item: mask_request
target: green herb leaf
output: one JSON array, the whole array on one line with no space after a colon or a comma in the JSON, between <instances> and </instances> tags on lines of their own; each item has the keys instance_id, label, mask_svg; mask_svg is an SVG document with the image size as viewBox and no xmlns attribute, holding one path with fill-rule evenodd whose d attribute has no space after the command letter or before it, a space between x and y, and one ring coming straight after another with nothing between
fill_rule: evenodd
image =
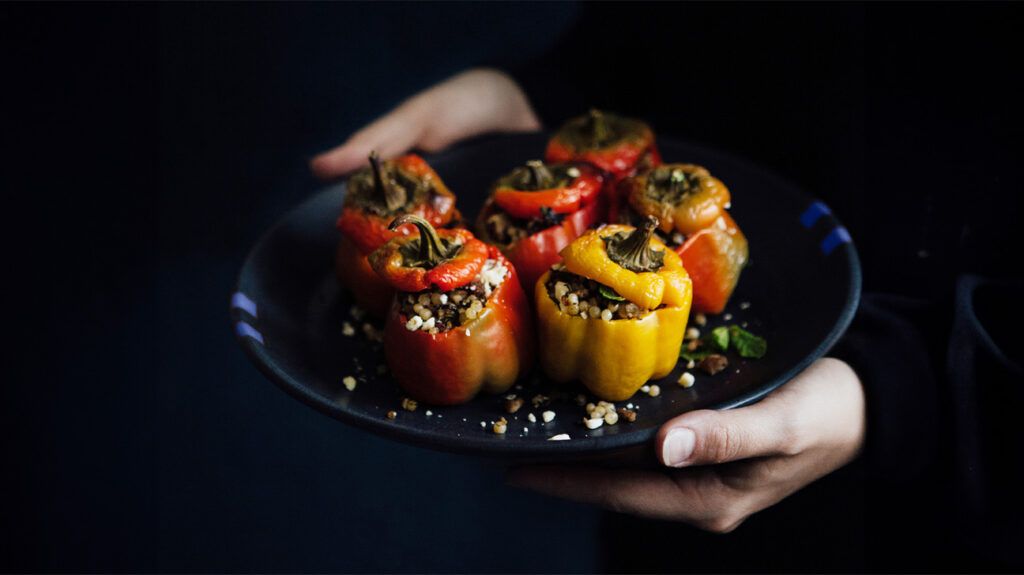
<instances>
[{"instance_id":1,"label":"green herb leaf","mask_svg":"<svg viewBox=\"0 0 1024 575\"><path fill-rule=\"evenodd\" d=\"M603 285L599 285L598 289L600 293L604 298L615 301L625 301L625 298L616 293L614 290L602 284Z\"/></svg>"},{"instance_id":2,"label":"green herb leaf","mask_svg":"<svg viewBox=\"0 0 1024 575\"><path fill-rule=\"evenodd\" d=\"M766 340L747 331L736 325L731 325L728 330L732 347L741 357L748 358L759 359L765 355L767 348Z\"/></svg>"},{"instance_id":3,"label":"green herb leaf","mask_svg":"<svg viewBox=\"0 0 1024 575\"><path fill-rule=\"evenodd\" d=\"M728 349L730 340L730 329L724 326L723 326L712 329L707 339L708 343L719 351L724 352Z\"/></svg>"}]
</instances>

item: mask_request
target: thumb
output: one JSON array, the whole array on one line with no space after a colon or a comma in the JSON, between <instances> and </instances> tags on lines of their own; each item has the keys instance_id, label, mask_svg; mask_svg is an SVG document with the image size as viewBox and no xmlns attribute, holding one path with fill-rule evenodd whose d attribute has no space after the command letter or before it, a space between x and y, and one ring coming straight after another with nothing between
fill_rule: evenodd
<instances>
[{"instance_id":1,"label":"thumb","mask_svg":"<svg viewBox=\"0 0 1024 575\"><path fill-rule=\"evenodd\" d=\"M686 413L664 424L657 435L656 444L660 459L665 466L675 467L719 463L762 456L789 454L796 447L792 439L791 426L787 424L780 402L767 400L749 407L722 411L702 410Z\"/></svg>"}]
</instances>

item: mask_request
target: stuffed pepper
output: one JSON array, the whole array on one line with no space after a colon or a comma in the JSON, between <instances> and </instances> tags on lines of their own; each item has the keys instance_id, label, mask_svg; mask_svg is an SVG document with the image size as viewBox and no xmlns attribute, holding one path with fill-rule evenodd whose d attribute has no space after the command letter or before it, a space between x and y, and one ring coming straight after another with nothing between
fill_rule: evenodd
<instances>
[{"instance_id":1,"label":"stuffed pepper","mask_svg":"<svg viewBox=\"0 0 1024 575\"><path fill-rule=\"evenodd\" d=\"M655 216L660 221L659 232L667 244L678 252L692 280L694 289L693 306L695 311L721 314L738 282L740 274L749 257L747 240L726 210L732 205L728 188L705 168L692 164L666 164L623 181L621 185L629 213L625 216L626 220Z\"/></svg>"},{"instance_id":2,"label":"stuffed pepper","mask_svg":"<svg viewBox=\"0 0 1024 575\"><path fill-rule=\"evenodd\" d=\"M685 332L692 298L692 284L678 255L664 245L655 233L657 218L649 217L639 228L613 224L589 231L562 250L563 261L544 274L535 286L541 364L546 374L557 382L579 380L593 393L608 402L629 399L647 380L665 377L675 368Z\"/></svg>"},{"instance_id":3,"label":"stuffed pepper","mask_svg":"<svg viewBox=\"0 0 1024 575\"><path fill-rule=\"evenodd\" d=\"M656 147L653 132L647 124L641 121L604 113L593 109L586 115L574 118L565 123L549 141L545 157L548 162L586 161L613 175L616 181L637 172L661 164L660 156Z\"/></svg>"},{"instance_id":4,"label":"stuffed pepper","mask_svg":"<svg viewBox=\"0 0 1024 575\"><path fill-rule=\"evenodd\" d=\"M545 164L539 161L529 161L523 166L518 167L497 181L477 220L477 230L481 239L498 247L513 264L525 290L532 295L532 289L538 278L552 265L560 260L559 252L586 230L604 218L605 204L601 191L605 179L602 173L588 164L578 163Z\"/></svg>"},{"instance_id":5,"label":"stuffed pepper","mask_svg":"<svg viewBox=\"0 0 1024 575\"><path fill-rule=\"evenodd\" d=\"M437 230L424 218L410 214L397 217L388 228L393 231L406 227L418 230L418 234L393 238L371 254L369 260L372 267L396 292L385 326L384 343L388 365L398 384L414 398L431 404L448 405L464 403L480 392L500 393L509 389L517 378L528 370L533 361L532 317L515 269L496 247L486 245L465 229Z\"/></svg>"},{"instance_id":6,"label":"stuffed pepper","mask_svg":"<svg viewBox=\"0 0 1024 575\"><path fill-rule=\"evenodd\" d=\"M390 231L388 224L395 216L408 213L418 215L437 227L448 226L458 222L459 216L455 206L455 197L432 168L420 157L412 154L382 162L374 152L369 158L370 166L353 174L348 180L347 191L340 216L336 224L341 236L336 254L336 271L340 284L352 291L357 304L376 317L385 317L394 291L371 269L366 256L395 236L409 234L409 230Z\"/></svg>"}]
</instances>

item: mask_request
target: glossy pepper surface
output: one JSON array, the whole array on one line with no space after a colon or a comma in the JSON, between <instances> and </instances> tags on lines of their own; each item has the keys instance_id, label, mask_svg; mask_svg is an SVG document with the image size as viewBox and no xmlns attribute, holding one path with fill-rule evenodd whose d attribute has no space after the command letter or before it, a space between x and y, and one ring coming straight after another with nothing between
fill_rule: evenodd
<instances>
[{"instance_id":1,"label":"glossy pepper surface","mask_svg":"<svg viewBox=\"0 0 1024 575\"><path fill-rule=\"evenodd\" d=\"M525 290L532 294L533 283L552 265L561 259L559 252L582 233L602 220L605 214L606 204L602 191L606 177L591 165L573 163L549 165L531 161L502 178L494 185L492 194L481 213L477 225L481 239L498 246L515 267ZM519 218L527 228L525 235L508 241L503 241L488 231L489 218L505 216Z\"/></svg>"},{"instance_id":2,"label":"glossy pepper surface","mask_svg":"<svg viewBox=\"0 0 1024 575\"><path fill-rule=\"evenodd\" d=\"M742 270L749 258L748 241L728 213L723 213L716 223L691 235L676 251L679 255L693 282L693 310L708 313L717 314L723 311L737 284Z\"/></svg>"},{"instance_id":3,"label":"glossy pepper surface","mask_svg":"<svg viewBox=\"0 0 1024 575\"><path fill-rule=\"evenodd\" d=\"M403 315L397 298L392 304L385 327L384 338L385 351L390 370L401 387L415 399L437 405L452 405L466 402L480 392L500 393L508 390L516 380L532 366L534 352L532 315L514 268L497 248L479 242L463 229L457 235L462 244L450 243L446 249L439 235L437 243L444 248L428 256L418 249L405 251L410 266L435 270L459 258L462 250L471 245L483 246L483 260L492 260L507 270L503 281L490 294L482 311L473 320L439 333L408 329L406 325L410 318ZM381 262L382 276L401 292L406 291L408 275L394 274L392 257L376 257L376 251L371 262ZM465 286L477 278L463 273L468 267L461 267L442 283L431 283L444 291ZM435 231L421 220L415 223L420 229L420 237L427 236ZM392 253L387 245L378 251Z\"/></svg>"},{"instance_id":4,"label":"glossy pepper surface","mask_svg":"<svg viewBox=\"0 0 1024 575\"><path fill-rule=\"evenodd\" d=\"M702 167L694 164L666 164L636 175L620 185L632 211L642 216L654 216L659 219L661 232L670 233L677 232L687 235L695 233L711 225L725 212L731 201L730 193L726 186Z\"/></svg>"},{"instance_id":5,"label":"glossy pepper surface","mask_svg":"<svg viewBox=\"0 0 1024 575\"><path fill-rule=\"evenodd\" d=\"M556 382L580 381L597 396L608 401L620 401L630 397L649 380L667 376L676 366L688 319L693 288L682 266L664 272L671 278L663 278L661 285L648 274L656 274L670 265L677 266L674 253L652 237L655 223L635 232L626 226L608 226L584 235L564 251L566 266L572 272L614 288L617 293L639 306L646 307L646 302L660 302L637 318L605 320L566 314L549 294L547 285L551 272L546 272L535 285L541 364L546 374ZM663 253L665 263L658 264L658 257L649 252L644 266L652 271L638 273L624 268L606 255L601 257L590 253L610 237L627 231L626 239L646 239L634 242L644 249ZM622 275L608 267L608 261L634 276ZM568 265L573 250L581 255L571 269ZM642 260L635 251L629 257ZM600 244L587 240L597 236ZM659 290L663 294L659 301L655 295ZM571 249L576 245L585 246L575 250ZM600 278L612 281L607 285ZM634 293L635 300L626 293Z\"/></svg>"},{"instance_id":6,"label":"glossy pepper surface","mask_svg":"<svg viewBox=\"0 0 1024 575\"><path fill-rule=\"evenodd\" d=\"M342 236L336 253L336 270L339 282L353 292L357 303L375 317L385 317L394 290L372 270L366 259L367 255L393 237L410 233L409 229L394 231L387 228L393 216L405 213L417 214L438 227L449 225L458 220L458 212L455 208L455 198L431 167L418 155L409 155L382 162L372 153L369 167L355 173L348 179L346 196L336 225Z\"/></svg>"},{"instance_id":7,"label":"glossy pepper surface","mask_svg":"<svg viewBox=\"0 0 1024 575\"><path fill-rule=\"evenodd\" d=\"M549 141L545 156L548 162L584 161L590 163L620 179L632 174L637 168L644 169L659 165L661 161L656 145L653 132L648 125L640 121L592 110L586 115L571 119L562 126Z\"/></svg>"}]
</instances>

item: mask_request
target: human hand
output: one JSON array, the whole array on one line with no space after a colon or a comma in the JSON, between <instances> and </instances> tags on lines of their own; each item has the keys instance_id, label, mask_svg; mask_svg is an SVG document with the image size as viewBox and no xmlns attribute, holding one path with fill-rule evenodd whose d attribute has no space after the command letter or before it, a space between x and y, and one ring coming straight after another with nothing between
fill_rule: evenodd
<instances>
[{"instance_id":1,"label":"human hand","mask_svg":"<svg viewBox=\"0 0 1024 575\"><path fill-rule=\"evenodd\" d=\"M318 155L311 161L310 166L315 175L326 180L339 177L363 165L372 150L376 150L383 159L397 156L413 148L418 148L428 152L436 151L462 139L493 131L515 132L539 130L541 125L522 90L509 76L497 70L477 68L460 73L413 96L385 115L358 131L341 145Z\"/></svg>"},{"instance_id":2,"label":"human hand","mask_svg":"<svg viewBox=\"0 0 1024 575\"><path fill-rule=\"evenodd\" d=\"M509 484L555 496L602 506L614 511L658 519L682 521L710 531L724 533L735 529L749 516L776 503L815 480L845 465L859 453L865 436L865 399L859 378L845 362L824 357L757 404L733 410L702 410L686 413L664 424L656 437L656 449L665 470L612 469L563 465L526 467L510 471Z\"/></svg>"}]
</instances>

